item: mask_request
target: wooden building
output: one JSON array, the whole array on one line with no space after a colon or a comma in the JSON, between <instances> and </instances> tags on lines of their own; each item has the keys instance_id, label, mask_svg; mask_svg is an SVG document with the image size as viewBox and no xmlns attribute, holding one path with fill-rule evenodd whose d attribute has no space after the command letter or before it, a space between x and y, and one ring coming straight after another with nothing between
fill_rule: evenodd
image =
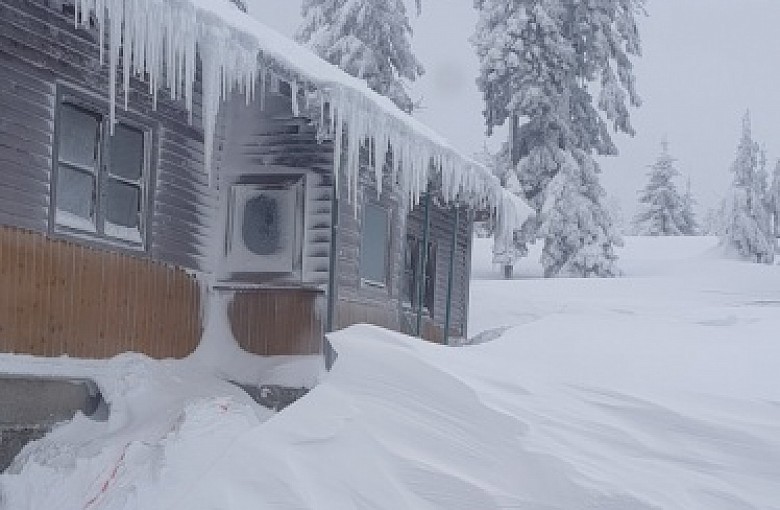
<instances>
[{"instance_id":1,"label":"wooden building","mask_svg":"<svg viewBox=\"0 0 780 510\"><path fill-rule=\"evenodd\" d=\"M140 9L158 9L135 19L104 6L106 12L80 11L82 4L94 8L95 0L0 0L0 352L103 358L128 350L159 357L184 357L198 346L209 301L218 295L231 297L227 312L234 337L245 350L263 355L320 353L324 331L366 321L440 342L466 334L472 207L487 203L507 218L524 215L524 207L503 194L494 178L399 112L394 112L366 87L244 15L226 0L215 0L212 7L165 0L126 0ZM209 40L220 37L225 53L210 57ZM383 129L367 127L355 111L381 121ZM140 22L147 38L160 33L158 41L132 38ZM191 20L175 28L162 25L166 19ZM233 92L240 76L246 93Z\"/></svg>"}]
</instances>

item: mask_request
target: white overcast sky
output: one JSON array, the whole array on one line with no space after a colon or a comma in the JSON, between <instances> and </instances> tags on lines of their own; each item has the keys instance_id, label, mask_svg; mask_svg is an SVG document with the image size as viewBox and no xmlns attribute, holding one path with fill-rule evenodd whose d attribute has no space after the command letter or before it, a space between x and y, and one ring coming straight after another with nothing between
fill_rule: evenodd
<instances>
[{"instance_id":1,"label":"white overcast sky","mask_svg":"<svg viewBox=\"0 0 780 510\"><path fill-rule=\"evenodd\" d=\"M780 0L648 0L649 16L640 20L644 54L636 63L638 87L645 104L632 113L637 137L615 136L621 155L613 158L602 158L605 186L610 194L619 197L628 216L634 213L637 190L645 183L646 167L654 161L664 134L668 137L672 154L678 159L678 169L691 178L693 192L702 209L714 205L730 182L729 165L733 159L740 132L740 120L747 107L751 110L755 138L766 145L772 170L780 148ZM414 98L422 98L424 109L415 115L443 135L464 153L470 154L480 149L485 141L481 99L475 84L478 64L469 40L477 18L471 0L423 0L423 16L414 19L414 47L427 72L414 86ZM250 13L268 25L287 35L292 35L301 22L300 0L248 0ZM488 144L494 149L498 143L495 138Z\"/></svg>"}]
</instances>

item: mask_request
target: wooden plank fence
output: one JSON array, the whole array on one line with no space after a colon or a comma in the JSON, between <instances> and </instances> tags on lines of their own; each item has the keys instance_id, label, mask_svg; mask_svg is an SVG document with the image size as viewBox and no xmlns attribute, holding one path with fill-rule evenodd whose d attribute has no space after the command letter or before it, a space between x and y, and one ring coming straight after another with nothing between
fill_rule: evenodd
<instances>
[{"instance_id":1,"label":"wooden plank fence","mask_svg":"<svg viewBox=\"0 0 780 510\"><path fill-rule=\"evenodd\" d=\"M85 358L106 358L125 351L141 352L156 358L183 357L193 351L199 341L201 329L199 287L195 279L184 271L146 258L101 250L65 241L48 239L45 235L3 225L0 229L0 352L23 353L41 356L58 356L63 354Z\"/></svg>"},{"instance_id":2,"label":"wooden plank fence","mask_svg":"<svg viewBox=\"0 0 780 510\"><path fill-rule=\"evenodd\" d=\"M315 290L289 288L291 289L257 289L236 291L233 300L227 309L234 336L244 350L261 355L317 354L322 352L325 300L324 292Z\"/></svg>"}]
</instances>

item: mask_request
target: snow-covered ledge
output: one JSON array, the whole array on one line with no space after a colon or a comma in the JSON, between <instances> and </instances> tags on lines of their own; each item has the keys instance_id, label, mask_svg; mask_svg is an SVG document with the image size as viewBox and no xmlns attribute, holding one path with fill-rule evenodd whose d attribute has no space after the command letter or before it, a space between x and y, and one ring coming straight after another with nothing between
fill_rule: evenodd
<instances>
[{"instance_id":1,"label":"snow-covered ledge","mask_svg":"<svg viewBox=\"0 0 780 510\"><path fill-rule=\"evenodd\" d=\"M498 180L485 167L455 150L448 142L424 125L398 109L390 100L370 90L365 82L349 75L241 11L227 0L76 0L75 24L90 18L81 14L93 11L99 27L101 54L104 37L108 37L110 81L111 117L113 122L117 99L116 86L120 68L125 90L124 107L128 106L129 79L133 74L146 79L155 98L159 89L166 88L173 98L182 98L192 114L196 56L200 55L203 77L203 119L206 171L210 172L216 119L221 101L236 90L252 99L259 75L263 86L266 67L283 68L293 77L293 110L298 111L297 92L301 86L313 91L321 107L330 104L331 133L341 133L345 126L349 126L344 169L351 191L357 187L360 143L368 137L375 139L376 151L391 146L402 190L415 204L426 188L432 169L441 173L444 198L493 209L507 234L518 227L532 212L524 202L502 188ZM336 154L342 154L341 137L336 136L334 143ZM340 157L335 157L335 174L340 175ZM120 59L121 46L129 58ZM384 161L384 157L375 157L373 161Z\"/></svg>"}]
</instances>

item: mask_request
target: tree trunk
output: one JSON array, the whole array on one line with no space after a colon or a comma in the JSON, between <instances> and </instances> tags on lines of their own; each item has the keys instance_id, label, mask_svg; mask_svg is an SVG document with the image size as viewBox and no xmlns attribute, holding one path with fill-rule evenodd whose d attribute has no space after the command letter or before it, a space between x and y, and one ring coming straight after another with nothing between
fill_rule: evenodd
<instances>
[{"instance_id":1,"label":"tree trunk","mask_svg":"<svg viewBox=\"0 0 780 510\"><path fill-rule=\"evenodd\" d=\"M513 275L513 265L509 264L505 264L503 267L503 275L504 279L512 279Z\"/></svg>"}]
</instances>

